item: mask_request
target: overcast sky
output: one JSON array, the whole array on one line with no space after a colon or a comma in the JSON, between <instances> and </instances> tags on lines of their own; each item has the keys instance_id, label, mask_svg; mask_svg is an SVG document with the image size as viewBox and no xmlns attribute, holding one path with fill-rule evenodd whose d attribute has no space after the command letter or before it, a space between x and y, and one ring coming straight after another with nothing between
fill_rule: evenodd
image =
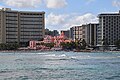
<instances>
[{"instance_id":1,"label":"overcast sky","mask_svg":"<svg viewBox=\"0 0 120 80\"><path fill-rule=\"evenodd\" d=\"M68 29L73 26L78 25L80 25L88 23L94 23L98 22L98 20L97 15L104 12L104 13L111 12L118 12L120 9L120 0L0 0L0 8L4 7L8 8L12 8L14 10L19 10L40 11L45 11L46 13L46 18L45 22L46 24L46 28L48 28L52 30L56 29L57 30L64 30Z\"/></svg>"}]
</instances>

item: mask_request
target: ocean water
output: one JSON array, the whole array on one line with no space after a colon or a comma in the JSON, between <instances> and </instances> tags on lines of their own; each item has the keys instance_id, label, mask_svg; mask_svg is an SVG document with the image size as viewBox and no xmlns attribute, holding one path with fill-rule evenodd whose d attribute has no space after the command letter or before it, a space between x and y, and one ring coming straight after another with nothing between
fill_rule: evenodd
<instances>
[{"instance_id":1,"label":"ocean water","mask_svg":"<svg viewBox=\"0 0 120 80\"><path fill-rule=\"evenodd\" d=\"M25 52L18 52L0 53L0 80L120 80L120 53L114 53L110 52L106 53L91 53L73 52L65 52L61 51L63 52Z\"/></svg>"}]
</instances>

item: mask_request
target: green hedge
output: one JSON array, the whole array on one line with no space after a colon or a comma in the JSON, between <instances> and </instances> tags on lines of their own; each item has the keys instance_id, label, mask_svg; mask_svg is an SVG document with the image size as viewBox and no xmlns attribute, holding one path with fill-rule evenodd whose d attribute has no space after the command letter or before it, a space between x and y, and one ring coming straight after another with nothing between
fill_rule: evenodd
<instances>
[{"instance_id":1,"label":"green hedge","mask_svg":"<svg viewBox=\"0 0 120 80\"><path fill-rule=\"evenodd\" d=\"M0 50L17 50L19 48L19 44L17 43L1 43L0 46Z\"/></svg>"}]
</instances>

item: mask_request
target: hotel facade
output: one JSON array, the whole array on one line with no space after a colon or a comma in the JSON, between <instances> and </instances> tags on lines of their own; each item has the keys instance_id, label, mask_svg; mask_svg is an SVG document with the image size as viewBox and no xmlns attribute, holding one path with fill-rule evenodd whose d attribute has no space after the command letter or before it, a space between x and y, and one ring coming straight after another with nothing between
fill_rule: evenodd
<instances>
[{"instance_id":1,"label":"hotel facade","mask_svg":"<svg viewBox=\"0 0 120 80\"><path fill-rule=\"evenodd\" d=\"M80 26L75 26L71 28L70 29L70 38L73 40L77 40L75 39L81 40L79 39L84 39L88 45L92 46L96 46L97 44L97 30L98 24L90 24L92 23Z\"/></svg>"},{"instance_id":2,"label":"hotel facade","mask_svg":"<svg viewBox=\"0 0 120 80\"><path fill-rule=\"evenodd\" d=\"M21 11L16 11L12 10L9 8L4 8L0 10L0 43L15 43L15 42L20 44L22 46L27 46L29 45L29 41L34 40L40 40L44 38L45 28L45 23L44 16L45 12L37 12Z\"/></svg>"},{"instance_id":3,"label":"hotel facade","mask_svg":"<svg viewBox=\"0 0 120 80\"><path fill-rule=\"evenodd\" d=\"M95 23L91 23L86 25L86 28L85 33L86 31L85 37L86 35L85 39L87 43L91 46L96 46L97 44L97 37L98 37L97 33L97 29L99 25L100 24Z\"/></svg>"},{"instance_id":4,"label":"hotel facade","mask_svg":"<svg viewBox=\"0 0 120 80\"><path fill-rule=\"evenodd\" d=\"M103 41L105 41L109 44L107 45L114 45L115 42L120 39L120 12L118 13L114 13L100 14L99 14L98 18L99 16L99 24L97 34L98 35L97 39L98 45L103 45Z\"/></svg>"},{"instance_id":5,"label":"hotel facade","mask_svg":"<svg viewBox=\"0 0 120 80\"><path fill-rule=\"evenodd\" d=\"M85 27L81 26L75 26L71 28L70 29L70 38L73 40L79 39L77 40L81 39L85 39Z\"/></svg>"}]
</instances>

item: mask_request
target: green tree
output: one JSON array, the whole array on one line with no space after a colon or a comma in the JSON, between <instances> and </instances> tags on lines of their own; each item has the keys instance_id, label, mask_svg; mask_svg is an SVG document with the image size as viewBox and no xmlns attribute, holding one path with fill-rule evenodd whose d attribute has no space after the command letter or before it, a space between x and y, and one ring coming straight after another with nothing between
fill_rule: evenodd
<instances>
[{"instance_id":1,"label":"green tree","mask_svg":"<svg viewBox=\"0 0 120 80\"><path fill-rule=\"evenodd\" d=\"M103 45L103 49L106 50L108 50L109 42L108 44L108 39L107 38L102 40L103 44L101 45Z\"/></svg>"},{"instance_id":2,"label":"green tree","mask_svg":"<svg viewBox=\"0 0 120 80\"><path fill-rule=\"evenodd\" d=\"M66 49L67 48L67 44L65 42L61 42L60 45L60 47L61 45L63 49Z\"/></svg>"},{"instance_id":3,"label":"green tree","mask_svg":"<svg viewBox=\"0 0 120 80\"><path fill-rule=\"evenodd\" d=\"M120 48L120 39L118 40L114 43L116 45L119 50Z\"/></svg>"},{"instance_id":4,"label":"green tree","mask_svg":"<svg viewBox=\"0 0 120 80\"><path fill-rule=\"evenodd\" d=\"M1 43L0 46L0 50L15 50L19 48L19 44L17 43Z\"/></svg>"},{"instance_id":5,"label":"green tree","mask_svg":"<svg viewBox=\"0 0 120 80\"><path fill-rule=\"evenodd\" d=\"M81 43L82 46L81 47L82 49L86 49L87 44L84 38Z\"/></svg>"},{"instance_id":6,"label":"green tree","mask_svg":"<svg viewBox=\"0 0 120 80\"><path fill-rule=\"evenodd\" d=\"M73 42L66 42L68 43L63 42L59 45L61 45L63 49L71 50L75 48L75 43Z\"/></svg>"},{"instance_id":7,"label":"green tree","mask_svg":"<svg viewBox=\"0 0 120 80\"><path fill-rule=\"evenodd\" d=\"M54 48L55 43L45 43L45 46L50 48L50 50L53 46Z\"/></svg>"}]
</instances>

